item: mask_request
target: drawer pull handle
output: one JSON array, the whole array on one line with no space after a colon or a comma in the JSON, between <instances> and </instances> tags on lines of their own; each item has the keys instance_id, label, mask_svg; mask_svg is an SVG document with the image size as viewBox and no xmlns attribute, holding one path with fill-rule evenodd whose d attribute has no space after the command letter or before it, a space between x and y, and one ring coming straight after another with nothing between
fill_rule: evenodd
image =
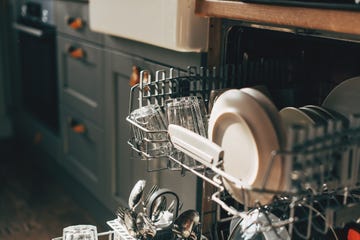
<instances>
[{"instance_id":1,"label":"drawer pull handle","mask_svg":"<svg viewBox=\"0 0 360 240\"><path fill-rule=\"evenodd\" d=\"M140 71L139 67L135 66L132 67L132 72L130 76L129 84L131 87L139 83L140 81Z\"/></svg>"},{"instance_id":2,"label":"drawer pull handle","mask_svg":"<svg viewBox=\"0 0 360 240\"><path fill-rule=\"evenodd\" d=\"M84 134L86 131L86 126L83 124L75 120L70 118L69 121L70 124L69 124L73 132L77 133L78 134Z\"/></svg>"},{"instance_id":3,"label":"drawer pull handle","mask_svg":"<svg viewBox=\"0 0 360 240\"><path fill-rule=\"evenodd\" d=\"M78 30L83 28L84 24L83 20L81 18L77 17L77 18L70 17L67 19L67 23L69 27L75 30Z\"/></svg>"},{"instance_id":4,"label":"drawer pull handle","mask_svg":"<svg viewBox=\"0 0 360 240\"><path fill-rule=\"evenodd\" d=\"M78 47L76 47L72 46L68 48L68 52L71 57L77 59L83 59L85 55L85 53L83 49Z\"/></svg>"}]
</instances>

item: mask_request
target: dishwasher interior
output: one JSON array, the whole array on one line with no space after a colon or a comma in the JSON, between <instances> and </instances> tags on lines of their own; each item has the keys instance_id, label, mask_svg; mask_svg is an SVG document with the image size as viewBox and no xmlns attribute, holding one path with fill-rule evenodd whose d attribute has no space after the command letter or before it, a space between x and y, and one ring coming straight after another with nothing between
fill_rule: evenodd
<instances>
[{"instance_id":1,"label":"dishwasher interior","mask_svg":"<svg viewBox=\"0 0 360 240\"><path fill-rule=\"evenodd\" d=\"M261 187L249 187L228 173L224 166L226 151L212 149L200 129L181 121L172 123L173 116L167 112L168 123L178 125L190 129L198 134L190 133L171 125L160 130L146 129L130 115L127 120L131 123L135 134L128 144L145 160L160 159L162 164L159 170L169 169L184 172L189 171L203 180L201 216L203 232L209 239L348 239L351 231L359 232L360 201L359 194L359 167L357 151L359 130L356 106L350 117L346 116L346 121L327 121L309 128L299 130L296 125L287 130L286 147L271 152L270 162L264 175L265 181ZM360 44L352 41L333 39L325 35L320 37L310 32L288 29L259 26L255 27L243 26L235 21L224 21L222 28L221 56L219 68L203 68L191 67L186 71L179 70L159 71L151 79L148 72L143 71L138 85L132 88L130 110L156 104L170 110L168 102L186 96L200 97L206 105L213 105L212 93L220 90L251 88L260 89L275 105L278 111L287 107L298 108L305 106L321 106L330 92L345 80L353 78L357 83L360 72ZM288 177L284 180L289 186L279 191L265 186L267 181L271 181L268 173L277 167L276 163L278 158L285 159ZM158 143L166 150L169 139L166 133L170 135L170 143L183 154L163 151L163 156L153 148ZM267 202L257 200L270 193L273 199ZM241 187L234 190L226 184L227 180ZM241 192L242 200L236 199L234 191ZM303 135L307 136L305 140L293 139ZM258 193L258 199L252 199L253 193ZM135 136L137 131L142 132L142 137ZM145 144L138 142L139 138L145 139ZM211 114L207 128L211 127Z\"/></svg>"},{"instance_id":2,"label":"dishwasher interior","mask_svg":"<svg viewBox=\"0 0 360 240\"><path fill-rule=\"evenodd\" d=\"M128 143L140 159L148 162L148 171L169 171L186 176L194 173L202 182L202 190L197 192L202 198L198 216L193 209L191 220L180 226L178 218L162 230L174 232L165 238L150 236L156 239L202 239L201 234L208 239L356 239L360 236L360 177L359 172L360 118L356 108L350 115L327 120L312 126L291 125L286 131L286 142L266 154L266 167L260 176L262 184L251 185L236 177L226 169L226 152L219 142L213 141L206 130L217 125L212 120L213 111L223 95L219 96L216 101L212 94L217 91L225 93L247 88L257 89L273 103L277 112L287 107L298 108L309 105L321 106L331 90L349 78L358 84L360 71L360 43L314 36L308 33L287 29L243 26L233 21L223 21L221 32L221 55L219 67L160 70L153 74L145 70L140 72L140 82L131 88L128 120L132 134ZM108 221L116 233L124 234L118 239L138 239L126 233L125 209L118 214L123 221ZM277 182L281 187L275 189L268 185L277 167L283 168L281 181ZM259 114L258 127L266 131L262 125L262 120ZM179 122L177 116L185 113L186 117ZM246 160L232 170L241 169ZM218 129L223 128L219 122ZM237 147L235 140L232 145Z\"/></svg>"},{"instance_id":3,"label":"dishwasher interior","mask_svg":"<svg viewBox=\"0 0 360 240\"><path fill-rule=\"evenodd\" d=\"M320 106L331 91L345 80L358 76L360 72L360 44L354 41L334 38L330 35L317 34L313 31L308 31L296 29L279 28L268 26L245 24L239 21L223 20L221 31L222 36L220 65L223 72L219 74L224 77L224 88L238 88L263 86L278 110L288 107L299 107L311 105ZM314 200L310 200L314 209L306 211L304 205L289 211L288 206L277 205L276 201L266 207L271 212L283 219L290 219L291 211L297 212L293 216L298 216L300 220L286 227L292 229L291 239L348 239L346 235L351 227L359 229L359 227L355 222L359 220L359 205L353 208L355 221L350 218L348 223L344 222L334 224L332 230L326 227L333 223L329 213L337 205L344 193L340 191L333 195L328 193L320 194ZM212 225L211 234L215 239L227 239L231 234L229 230L229 211L222 210L218 203L216 206L209 204L205 212L217 209L216 217L209 218L217 223ZM242 211L247 207L234 201L225 190L222 196L229 205ZM358 202L359 182L352 184L353 191L355 197L354 202ZM359 165L353 165L355 172L359 173ZM312 210L319 211L317 218ZM320 220L321 211L324 217ZM326 201L326 206L320 206ZM256 239L263 239L260 235ZM207 191L211 191L209 186ZM248 239L242 235L243 239ZM312 197L311 193L308 197Z\"/></svg>"},{"instance_id":4,"label":"dishwasher interior","mask_svg":"<svg viewBox=\"0 0 360 240\"><path fill-rule=\"evenodd\" d=\"M360 44L355 42L330 39L293 32L284 32L246 27L241 27L230 21L224 25L223 36L222 64L226 66L231 66L229 70L233 75L229 77L228 86L244 87L256 85L264 85L268 88L275 103L279 109L285 106L297 106L309 104L321 104L324 99L330 91L344 80L353 77L358 76L360 72Z\"/></svg>"}]
</instances>

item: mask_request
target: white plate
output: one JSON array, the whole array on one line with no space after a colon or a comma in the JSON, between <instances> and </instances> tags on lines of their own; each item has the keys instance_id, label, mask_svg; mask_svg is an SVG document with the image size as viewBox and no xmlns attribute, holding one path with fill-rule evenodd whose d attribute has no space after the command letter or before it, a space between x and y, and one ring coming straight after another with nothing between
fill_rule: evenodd
<instances>
[{"instance_id":1,"label":"white plate","mask_svg":"<svg viewBox=\"0 0 360 240\"><path fill-rule=\"evenodd\" d=\"M344 81L333 89L328 95L325 99L322 105L323 107L328 108L337 112L338 112L346 117L351 114L356 113L360 113L360 77L355 77Z\"/></svg>"},{"instance_id":2,"label":"white plate","mask_svg":"<svg viewBox=\"0 0 360 240\"><path fill-rule=\"evenodd\" d=\"M316 125L321 125L325 126L327 125L327 121L328 119L319 113L315 110L308 107L300 107L299 110L303 112L307 115L314 121Z\"/></svg>"},{"instance_id":3,"label":"white plate","mask_svg":"<svg viewBox=\"0 0 360 240\"><path fill-rule=\"evenodd\" d=\"M258 101L265 110L271 120L273 124L279 139L281 147L282 146L283 147L286 142L286 137L284 128L282 122L281 117L278 110L274 104L265 94L260 91L253 88L242 88L241 91L246 93Z\"/></svg>"},{"instance_id":4,"label":"white plate","mask_svg":"<svg viewBox=\"0 0 360 240\"><path fill-rule=\"evenodd\" d=\"M227 91L221 95L215 103L209 120L208 137L214 142L224 149L224 161L223 165L224 171L242 181L247 185L258 188L262 186L265 174L270 164L271 152L274 150L279 150L280 146L278 136L270 118L263 107L252 97L239 90L233 89ZM281 183L283 172L282 162L277 158L272 167L265 185L266 189L279 190ZM225 179L224 180L224 185L232 196L241 203L244 203L245 197L241 189ZM272 198L273 194L260 194L252 192L246 198L249 205L253 204L255 200L259 200L263 204L268 203Z\"/></svg>"},{"instance_id":5,"label":"white plate","mask_svg":"<svg viewBox=\"0 0 360 240\"><path fill-rule=\"evenodd\" d=\"M289 129L292 125L303 125L301 126L315 125L315 121L311 118L305 113L297 108L293 107L286 107L282 109L279 112L282 119L282 121L285 127L285 129Z\"/></svg>"},{"instance_id":6,"label":"white plate","mask_svg":"<svg viewBox=\"0 0 360 240\"><path fill-rule=\"evenodd\" d=\"M338 119L334 116L335 115L326 109L322 107L315 105L305 105L307 106L303 106L309 109L311 109L315 111L316 112L325 119L330 120L330 119L334 120Z\"/></svg>"}]
</instances>

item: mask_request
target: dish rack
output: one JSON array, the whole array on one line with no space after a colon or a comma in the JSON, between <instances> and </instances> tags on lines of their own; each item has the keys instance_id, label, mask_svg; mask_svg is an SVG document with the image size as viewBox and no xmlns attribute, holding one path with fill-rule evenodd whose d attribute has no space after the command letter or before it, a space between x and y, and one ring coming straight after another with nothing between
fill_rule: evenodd
<instances>
[{"instance_id":1,"label":"dish rack","mask_svg":"<svg viewBox=\"0 0 360 240\"><path fill-rule=\"evenodd\" d=\"M213 156L213 162L202 161L196 158L197 165L191 165L173 155L153 156L144 148L140 149L132 136L128 143L141 159L147 160L150 166L152 161L157 160L161 161L160 167L154 169L148 168L148 171L158 171L166 169L175 170L187 170L214 186L216 190L211 196L211 200L228 213L230 217L222 217L218 210L218 221L225 221L235 217L246 218L250 209L257 209L265 214L275 212L279 215L281 220L275 223L270 221L262 224L258 231L263 232L269 231L286 226L291 237L296 235L301 239L309 239L311 234L317 233L322 234L330 233L336 239L335 229L343 226L349 222L359 221L360 215L360 175L359 170L360 146L360 115L355 114L350 116L348 123L340 120L329 120L326 126L303 127L295 126L288 130L286 143L282 150L275 150L269 154L269 166L264 177L263 185L264 187L275 161L283 161L287 172L286 187L280 190L272 190L261 187L255 188L244 183L225 172L222 168L223 155L219 152ZM156 72L154 81L148 71L141 71L140 83L131 88L130 96L129 115L135 108L157 103L163 108L167 99L185 96L200 96L208 104L211 90L224 88L224 80L227 76L227 66L223 69L210 69L189 67L187 71L172 69L168 72L162 70ZM225 199L227 193L223 183L224 179L240 187L246 197L249 193L274 194L273 200L269 204L251 203L243 202L242 206L238 208L228 203ZM136 128L143 132L144 136L161 133L167 133L167 130L157 131L152 131L142 127L129 117L126 117L132 129ZM192 151L180 146L174 146L193 158ZM150 137L145 137L143 141L147 144L153 143ZM160 141L170 142L169 137ZM138 103L133 101L137 97Z\"/></svg>"}]
</instances>

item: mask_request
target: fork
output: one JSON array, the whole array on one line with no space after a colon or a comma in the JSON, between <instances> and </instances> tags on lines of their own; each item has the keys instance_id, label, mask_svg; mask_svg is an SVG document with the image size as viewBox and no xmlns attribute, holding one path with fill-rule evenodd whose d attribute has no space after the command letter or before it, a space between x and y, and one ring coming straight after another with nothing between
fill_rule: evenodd
<instances>
[{"instance_id":1,"label":"fork","mask_svg":"<svg viewBox=\"0 0 360 240\"><path fill-rule=\"evenodd\" d=\"M117 217L118 216L120 219L124 220L125 213L125 209L124 208L120 206L121 207L118 207L115 213Z\"/></svg>"},{"instance_id":2,"label":"fork","mask_svg":"<svg viewBox=\"0 0 360 240\"><path fill-rule=\"evenodd\" d=\"M142 203L144 212L146 212L146 209L151 196L157 191L159 190L159 186L155 184L155 186L154 184L144 198L143 202Z\"/></svg>"}]
</instances>

